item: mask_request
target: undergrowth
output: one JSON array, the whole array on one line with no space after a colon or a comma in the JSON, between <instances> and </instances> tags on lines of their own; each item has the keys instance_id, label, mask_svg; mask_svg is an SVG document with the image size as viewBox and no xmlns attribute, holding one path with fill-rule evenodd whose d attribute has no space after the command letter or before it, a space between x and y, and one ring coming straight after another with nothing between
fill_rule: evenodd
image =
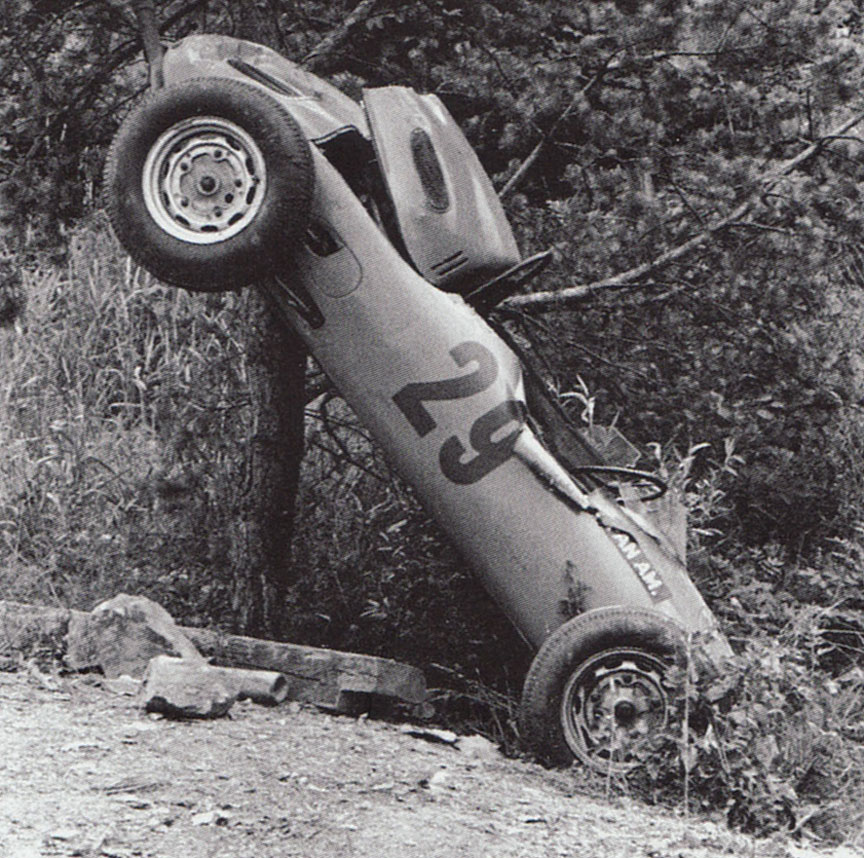
<instances>
[{"instance_id":1,"label":"undergrowth","mask_svg":"<svg viewBox=\"0 0 864 858\"><path fill-rule=\"evenodd\" d=\"M243 418L243 357L234 346L229 320L238 296L229 295L207 302L162 286L129 264L99 220L73 235L64 266L32 264L22 275L28 306L14 326L0 329L0 589L4 596L84 607L120 589L149 592L189 622L218 614L220 581L209 570L219 559L209 526L215 509L207 501L219 479L231 481L227 449L238 434L235 424ZM201 459L210 462L207 473L183 472L184 447L199 446ZM211 440L221 434L221 446Z\"/></svg>"},{"instance_id":2,"label":"undergrowth","mask_svg":"<svg viewBox=\"0 0 864 858\"><path fill-rule=\"evenodd\" d=\"M859 799L864 793L864 671L831 643L830 630L835 618L831 609L803 608L791 615L786 625L773 637L763 635L748 641L742 651L723 665L721 670L691 683L679 681L673 694L678 715L686 711L686 727L661 740L641 766L620 785L648 798L692 810L722 811L731 825L762 836L780 830L830 843L864 843L864 810Z\"/></svg>"},{"instance_id":3,"label":"undergrowth","mask_svg":"<svg viewBox=\"0 0 864 858\"><path fill-rule=\"evenodd\" d=\"M232 330L240 294L203 297L165 288L129 266L99 219L75 233L64 265L33 264L21 275L28 308L13 326L0 329L0 597L85 608L120 591L143 593L163 603L181 623L230 625L224 525L237 466L233 449L248 433L245 357ZM722 675L687 685L687 711L702 718L700 729L670 737L629 777L614 781L617 788L691 809L722 811L731 823L757 833L786 830L833 842L864 843L864 599L861 595L864 531L848 530L796 557L786 545L733 541L721 524L736 515L734 488L748 465L731 434L723 443L676 452L670 445L655 448L659 465L681 489L689 508L691 571L738 652ZM283 639L398 658L425 669L438 719L455 728L479 731L518 755L517 700L532 655L407 489L397 480L342 401L325 394L310 405L293 559L295 574L284 609ZM848 478L842 497L844 519L854 515L864 493L862 429L854 415L834 425L835 446L824 453Z\"/></svg>"}]
</instances>

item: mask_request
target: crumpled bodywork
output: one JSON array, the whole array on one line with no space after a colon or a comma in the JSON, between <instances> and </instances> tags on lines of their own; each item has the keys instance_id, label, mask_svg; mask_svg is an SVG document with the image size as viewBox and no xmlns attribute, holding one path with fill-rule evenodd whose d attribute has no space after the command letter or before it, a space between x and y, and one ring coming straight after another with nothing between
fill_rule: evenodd
<instances>
[{"instance_id":1,"label":"crumpled bodywork","mask_svg":"<svg viewBox=\"0 0 864 858\"><path fill-rule=\"evenodd\" d=\"M435 260L457 252L455 232L468 230L465 212L448 224L436 219L455 201L487 212L488 220L473 227L494 249L490 270L519 255L480 165L463 153L467 144L441 116L436 103L392 88L369 93L371 128L360 104L266 48L226 37L193 35L168 50L163 65L168 84L203 76L231 77L255 83L291 112L312 142L316 184L310 227L288 270L266 286L337 388L455 544L524 637L536 647L573 615L612 604L648 608L674 618L690 632L713 640L716 653L729 651L711 613L691 581L672 541L634 502L628 509L604 489L594 489L564 468L531 428L521 361L508 343L462 298L434 286ZM392 237L373 217L325 153L334 138L344 139L347 131L368 142L374 136L385 180L402 212L401 227L418 273L396 249ZM447 180L452 165L419 166L410 142L417 128L415 151L443 150L466 158L464 181L475 184L463 197ZM403 203L398 202L402 175L415 184ZM590 462L597 454L586 441L581 447Z\"/></svg>"},{"instance_id":2,"label":"crumpled bodywork","mask_svg":"<svg viewBox=\"0 0 864 858\"><path fill-rule=\"evenodd\" d=\"M164 55L163 68L166 85L176 84L192 78L206 76L232 78L259 85L277 101L287 108L311 141L321 141L352 127L368 138L369 130L362 107L331 84L299 67L276 52L259 44L226 36L206 35L192 35L169 46Z\"/></svg>"}]
</instances>

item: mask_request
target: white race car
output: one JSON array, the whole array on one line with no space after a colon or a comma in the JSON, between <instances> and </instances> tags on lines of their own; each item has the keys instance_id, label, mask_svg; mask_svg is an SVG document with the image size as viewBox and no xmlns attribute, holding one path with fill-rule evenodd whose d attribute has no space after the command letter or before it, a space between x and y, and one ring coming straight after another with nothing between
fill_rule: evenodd
<instances>
[{"instance_id":1,"label":"white race car","mask_svg":"<svg viewBox=\"0 0 864 858\"><path fill-rule=\"evenodd\" d=\"M690 658L694 646L716 659L730 652L714 618L686 572L680 528L676 537L660 480L609 458L592 435L562 424L562 414L509 336L483 318L489 309L543 263L546 253L523 260L491 183L459 128L438 99L400 86L366 89L361 104L264 46L222 36L194 35L169 46L159 59L164 86L152 89L121 125L107 160L106 186L113 229L134 260L166 282L197 291L232 289L254 282L268 289L328 376L463 554L525 639L539 650L524 685L521 730L527 746L548 760L567 761L576 757L603 771L627 769L637 761L643 744L665 730L675 707L667 685L668 665ZM653 482L653 500L645 497L644 481Z\"/></svg>"}]
</instances>

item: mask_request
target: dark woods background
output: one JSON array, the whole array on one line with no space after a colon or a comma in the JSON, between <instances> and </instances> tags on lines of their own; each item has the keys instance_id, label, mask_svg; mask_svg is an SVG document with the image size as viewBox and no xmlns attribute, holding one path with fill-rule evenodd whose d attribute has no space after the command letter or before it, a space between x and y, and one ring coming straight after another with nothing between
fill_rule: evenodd
<instances>
[{"instance_id":1,"label":"dark woods background","mask_svg":"<svg viewBox=\"0 0 864 858\"><path fill-rule=\"evenodd\" d=\"M864 307L864 122L834 133L864 108L864 5L858 0L689 0L596 2L412 0L348 2L195 0L157 3L166 38L204 30L264 41L358 96L361 87L401 84L437 93L458 120L502 193L524 255L553 246L557 257L535 288L565 295L504 308L506 325L535 352L542 371L574 418L616 425L680 488L689 510L691 572L741 650L740 676L712 693L726 707L726 747L707 744L685 760L699 801L738 808L738 821L765 830L818 805L809 825L838 840L863 823L838 799L861 760L864 633L861 556L864 539L864 355L860 346ZM178 619L404 659L423 667L440 690L440 715L513 741L512 714L529 653L340 402L311 369L304 385L305 355L251 291L203 298L167 289L127 263L99 214L103 154L118 123L147 83L133 18L120 0L4 0L0 27L0 222L4 238L0 275L0 596L84 606L124 589L160 599Z\"/></svg>"}]
</instances>

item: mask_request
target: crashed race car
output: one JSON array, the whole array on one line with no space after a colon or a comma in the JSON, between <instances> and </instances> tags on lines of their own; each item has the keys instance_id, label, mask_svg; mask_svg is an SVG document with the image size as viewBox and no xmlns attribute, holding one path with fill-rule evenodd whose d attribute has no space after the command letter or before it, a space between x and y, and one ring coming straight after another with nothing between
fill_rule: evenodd
<instances>
[{"instance_id":1,"label":"crashed race car","mask_svg":"<svg viewBox=\"0 0 864 858\"><path fill-rule=\"evenodd\" d=\"M686 569L680 509L658 476L633 468L632 448L615 432L598 433L570 423L507 329L488 320L489 310L543 267L548 252L522 259L493 186L459 128L438 98L398 86L365 89L360 103L264 46L224 36L193 35L159 51L158 87L153 87L122 123L106 161L106 190L112 228L135 261L164 281L196 292L232 289L254 283L268 292L339 391L537 654L524 683L520 728L526 746L544 759L565 763L576 758L603 772L628 770L647 742L669 730L675 709L667 680L671 665L689 663L695 648L717 661L731 651Z\"/></svg>"}]
</instances>

